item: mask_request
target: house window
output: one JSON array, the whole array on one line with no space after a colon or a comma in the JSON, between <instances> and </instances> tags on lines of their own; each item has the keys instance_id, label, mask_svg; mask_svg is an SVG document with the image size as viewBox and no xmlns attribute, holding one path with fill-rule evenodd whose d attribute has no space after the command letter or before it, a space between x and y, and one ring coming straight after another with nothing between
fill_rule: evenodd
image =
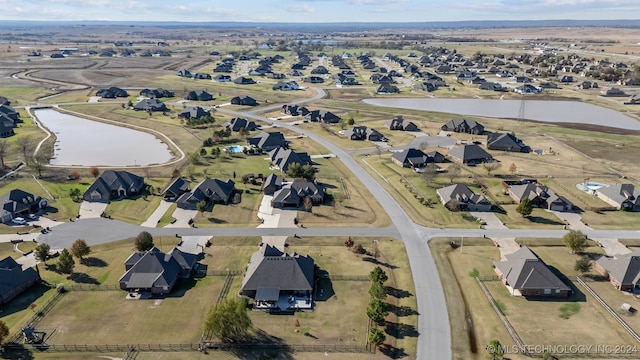
<instances>
[{"instance_id":1,"label":"house window","mask_svg":"<svg viewBox=\"0 0 640 360\"><path fill-rule=\"evenodd\" d=\"M556 294L560 294L561 290L560 289L556 289Z\"/></svg>"},{"instance_id":2,"label":"house window","mask_svg":"<svg viewBox=\"0 0 640 360\"><path fill-rule=\"evenodd\" d=\"M548 295L551 294L551 289L544 289L544 295Z\"/></svg>"}]
</instances>

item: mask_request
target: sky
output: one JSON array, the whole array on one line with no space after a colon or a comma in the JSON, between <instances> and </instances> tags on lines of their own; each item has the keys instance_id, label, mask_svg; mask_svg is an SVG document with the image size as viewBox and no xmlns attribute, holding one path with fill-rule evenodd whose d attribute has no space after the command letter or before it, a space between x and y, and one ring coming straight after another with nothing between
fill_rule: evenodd
<instances>
[{"instance_id":1,"label":"sky","mask_svg":"<svg viewBox=\"0 0 640 360\"><path fill-rule=\"evenodd\" d=\"M66 20L71 21L94 20L117 21L166 21L199 22L235 21L246 22L408 22L484 20L551 20L556 19L589 20L640 19L640 1L636 0L226 0L115 0L0 0L0 20Z\"/></svg>"}]
</instances>

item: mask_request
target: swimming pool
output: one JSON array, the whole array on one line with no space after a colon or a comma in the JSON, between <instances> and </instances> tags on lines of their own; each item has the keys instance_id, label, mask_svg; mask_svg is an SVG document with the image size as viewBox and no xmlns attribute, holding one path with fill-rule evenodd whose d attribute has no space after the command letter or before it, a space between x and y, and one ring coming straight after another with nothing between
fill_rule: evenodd
<instances>
[{"instance_id":1,"label":"swimming pool","mask_svg":"<svg viewBox=\"0 0 640 360\"><path fill-rule=\"evenodd\" d=\"M576 184L576 187L581 190L587 192L594 192L599 189L603 187L608 187L611 185L593 182L587 182L586 184L584 183L580 183Z\"/></svg>"},{"instance_id":2,"label":"swimming pool","mask_svg":"<svg viewBox=\"0 0 640 360\"><path fill-rule=\"evenodd\" d=\"M232 145L228 147L227 146L227 151L233 153L238 153L243 152L246 147L244 146L236 145Z\"/></svg>"}]
</instances>

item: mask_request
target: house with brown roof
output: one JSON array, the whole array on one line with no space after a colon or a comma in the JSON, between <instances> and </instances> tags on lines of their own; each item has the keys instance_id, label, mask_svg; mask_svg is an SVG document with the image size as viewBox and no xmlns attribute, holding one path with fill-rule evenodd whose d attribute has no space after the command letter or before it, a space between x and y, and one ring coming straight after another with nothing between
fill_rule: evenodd
<instances>
[{"instance_id":1,"label":"house with brown roof","mask_svg":"<svg viewBox=\"0 0 640 360\"><path fill-rule=\"evenodd\" d=\"M610 283L617 289L623 291L633 291L636 287L640 285L640 251L638 250L631 253L613 256L615 257L604 256L597 260L595 266L595 270L604 276L608 278Z\"/></svg>"},{"instance_id":2,"label":"house with brown roof","mask_svg":"<svg viewBox=\"0 0 640 360\"><path fill-rule=\"evenodd\" d=\"M610 186L603 186L594 191L597 197L620 210L635 211L640 211L640 188L636 187L633 184L628 183L624 184L617 184Z\"/></svg>"},{"instance_id":3,"label":"house with brown roof","mask_svg":"<svg viewBox=\"0 0 640 360\"><path fill-rule=\"evenodd\" d=\"M482 195L476 194L464 184L454 184L436 190L442 204L450 210L471 211L490 211L492 204Z\"/></svg>"},{"instance_id":4,"label":"house with brown roof","mask_svg":"<svg viewBox=\"0 0 640 360\"><path fill-rule=\"evenodd\" d=\"M449 150L448 155L452 160L460 162L466 165L473 165L493 161L492 155L476 144L464 144L455 146Z\"/></svg>"},{"instance_id":5,"label":"house with brown roof","mask_svg":"<svg viewBox=\"0 0 640 360\"><path fill-rule=\"evenodd\" d=\"M536 182L527 182L529 183L521 184L509 185L507 189L509 195L515 202L520 203L523 199L527 198L531 201L532 205L545 209L555 211L571 211L573 208L573 204L565 198L557 194L553 190L546 186Z\"/></svg>"},{"instance_id":6,"label":"house with brown roof","mask_svg":"<svg viewBox=\"0 0 640 360\"><path fill-rule=\"evenodd\" d=\"M536 297L566 297L570 295L571 289L555 274L550 270L543 260L538 257L532 250L525 246L511 254L505 255L506 260L494 262L494 270L502 282L513 296Z\"/></svg>"}]
</instances>

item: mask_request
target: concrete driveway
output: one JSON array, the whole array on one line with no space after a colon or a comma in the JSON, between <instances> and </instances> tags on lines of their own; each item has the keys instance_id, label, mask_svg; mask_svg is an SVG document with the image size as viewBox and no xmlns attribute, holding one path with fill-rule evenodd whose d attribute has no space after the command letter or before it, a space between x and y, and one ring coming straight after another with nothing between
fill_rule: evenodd
<instances>
[{"instance_id":1,"label":"concrete driveway","mask_svg":"<svg viewBox=\"0 0 640 360\"><path fill-rule=\"evenodd\" d=\"M495 242L499 248L502 260L506 260L505 256L513 253L518 250L520 246L513 237L491 237L491 240ZM497 229L503 230L508 229L502 222L494 213L490 212L469 212L473 216L482 219L486 224L483 228L492 230Z\"/></svg>"},{"instance_id":2,"label":"concrete driveway","mask_svg":"<svg viewBox=\"0 0 640 360\"><path fill-rule=\"evenodd\" d=\"M189 210L178 208L171 214L176 220L174 223L166 225L165 228L188 228L192 226L189 223L191 219L193 219L197 214L197 210Z\"/></svg>"},{"instance_id":3,"label":"concrete driveway","mask_svg":"<svg viewBox=\"0 0 640 360\"><path fill-rule=\"evenodd\" d=\"M591 239L600 244L607 254L611 256L631 253L632 251L621 243L615 238L609 238L595 237ZM570 228L573 230L578 230L586 233L592 230L588 225L583 223L579 213L569 212L563 212L553 211L551 212L562 221L568 223Z\"/></svg>"},{"instance_id":4,"label":"concrete driveway","mask_svg":"<svg viewBox=\"0 0 640 360\"><path fill-rule=\"evenodd\" d=\"M81 219L96 218L100 218L102 213L104 212L108 204L100 202L93 202L83 201L80 206L79 214Z\"/></svg>"},{"instance_id":5,"label":"concrete driveway","mask_svg":"<svg viewBox=\"0 0 640 360\"><path fill-rule=\"evenodd\" d=\"M141 224L141 226L155 228L163 215L167 212L172 203L162 200L161 202L156 209L149 217L146 221Z\"/></svg>"}]
</instances>

